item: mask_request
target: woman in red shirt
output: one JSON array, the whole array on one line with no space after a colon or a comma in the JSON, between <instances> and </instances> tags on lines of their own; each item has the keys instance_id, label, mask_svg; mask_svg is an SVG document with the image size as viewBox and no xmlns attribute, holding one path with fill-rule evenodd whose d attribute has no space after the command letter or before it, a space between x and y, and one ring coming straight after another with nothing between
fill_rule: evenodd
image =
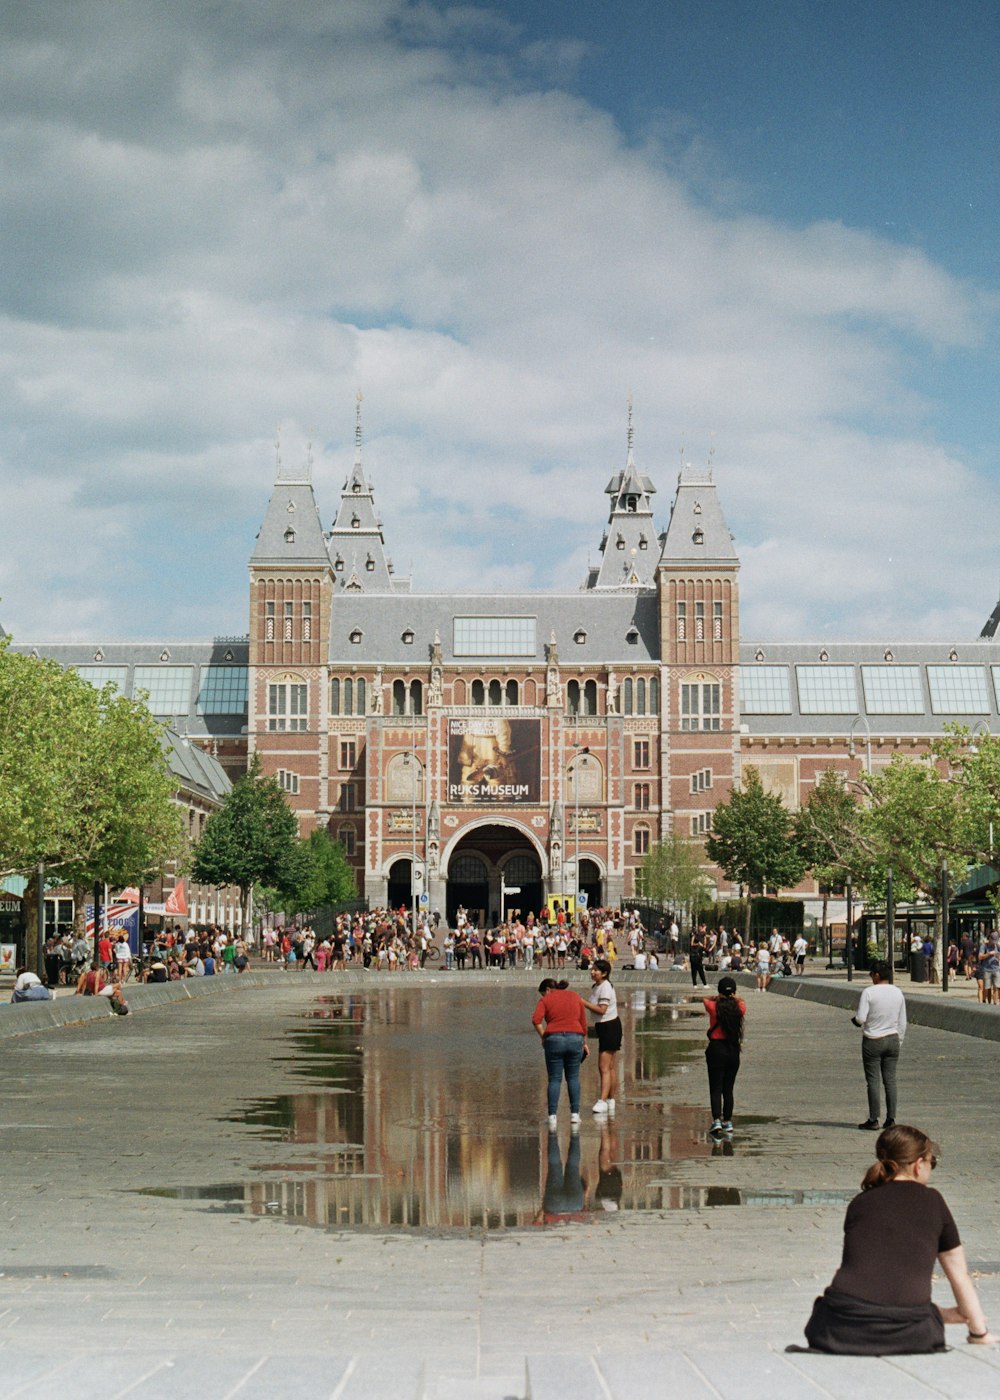
<instances>
[{"instance_id":1,"label":"woman in red shirt","mask_svg":"<svg viewBox=\"0 0 1000 1400\"><path fill-rule=\"evenodd\" d=\"M540 999L533 1014L532 1022L543 1043L548 1079L548 1124L550 1131L555 1131L562 1079L565 1075L570 1104L572 1124L580 1124L580 1066L587 1052L585 1035L587 1027L585 1004L579 995L569 989L567 982L545 978L539 985Z\"/></svg>"},{"instance_id":2,"label":"woman in red shirt","mask_svg":"<svg viewBox=\"0 0 1000 1400\"><path fill-rule=\"evenodd\" d=\"M723 977L718 984L718 996L702 1001L709 1018L708 1043L705 1054L708 1073L712 1118L711 1133L716 1134L732 1133L733 1123L734 1085L740 1066L746 1004L736 996L737 984L732 977Z\"/></svg>"}]
</instances>

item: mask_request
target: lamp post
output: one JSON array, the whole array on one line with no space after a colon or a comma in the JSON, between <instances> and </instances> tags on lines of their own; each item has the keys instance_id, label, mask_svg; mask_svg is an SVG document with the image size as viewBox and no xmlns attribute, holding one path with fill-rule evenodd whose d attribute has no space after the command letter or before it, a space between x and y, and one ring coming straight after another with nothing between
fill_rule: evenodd
<instances>
[{"instance_id":1,"label":"lamp post","mask_svg":"<svg viewBox=\"0 0 1000 1400\"><path fill-rule=\"evenodd\" d=\"M858 724L863 724L865 731L865 770L870 776L872 771L871 750L871 729L866 717L859 712L852 720L849 729L848 753L851 758L855 758L855 731Z\"/></svg>"},{"instance_id":2,"label":"lamp post","mask_svg":"<svg viewBox=\"0 0 1000 1400\"><path fill-rule=\"evenodd\" d=\"M574 745L574 750L576 755L573 766L575 811L574 824L574 923L579 924L579 900L580 886L579 855L580 843L579 812L579 769L585 756L589 755L589 746Z\"/></svg>"},{"instance_id":3,"label":"lamp post","mask_svg":"<svg viewBox=\"0 0 1000 1400\"><path fill-rule=\"evenodd\" d=\"M847 918L846 929L846 942L845 946L847 979L850 983L853 979L853 945L852 936L853 914L853 891L852 882L849 877L846 886L846 914Z\"/></svg>"},{"instance_id":4,"label":"lamp post","mask_svg":"<svg viewBox=\"0 0 1000 1400\"><path fill-rule=\"evenodd\" d=\"M949 915L949 874L947 861L942 861L941 883L942 935L941 939L942 957L942 992L947 992L949 984L948 949Z\"/></svg>"},{"instance_id":5,"label":"lamp post","mask_svg":"<svg viewBox=\"0 0 1000 1400\"><path fill-rule=\"evenodd\" d=\"M889 972L889 982L894 983L894 926L895 910L893 888L893 875L892 870L890 866L887 871L886 892L887 957Z\"/></svg>"}]
</instances>

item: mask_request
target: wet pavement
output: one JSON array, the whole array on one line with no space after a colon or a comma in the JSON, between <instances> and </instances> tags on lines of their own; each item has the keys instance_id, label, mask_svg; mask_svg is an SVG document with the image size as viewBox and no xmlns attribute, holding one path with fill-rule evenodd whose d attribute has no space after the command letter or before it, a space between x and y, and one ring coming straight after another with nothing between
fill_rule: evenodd
<instances>
[{"instance_id":1,"label":"wet pavement","mask_svg":"<svg viewBox=\"0 0 1000 1400\"><path fill-rule=\"evenodd\" d=\"M834 1273L844 1207L871 1156L872 1141L854 1127L865 1109L859 1046L843 1010L752 993L733 1138L716 1143L708 1134L702 1009L686 987L619 987L625 1032L615 1118L571 1132L564 1099L555 1134L545 1128L542 1051L529 1023L535 989L522 977L354 988L310 977L5 1042L1 1129L4 1236L0 1267L0 1395L13 1358L53 1347L53 1363L112 1350L127 1357L184 1355L235 1367L237 1379L169 1393L242 1394L238 1360L294 1354L318 1368L340 1356L424 1366L421 1394L444 1400L525 1395L525 1357L570 1353L606 1366L603 1396L614 1395L611 1360L725 1344L745 1355L798 1340L813 1297ZM915 1026L900 1064L901 1115L932 1131L946 1149L937 1177L957 1217L995 1320L1000 1320L1000 1240L991 1196L996 1046ZM584 1105L594 1101L594 1064L584 1067ZM342 1397L364 1369L346 1367Z\"/></svg>"}]
</instances>

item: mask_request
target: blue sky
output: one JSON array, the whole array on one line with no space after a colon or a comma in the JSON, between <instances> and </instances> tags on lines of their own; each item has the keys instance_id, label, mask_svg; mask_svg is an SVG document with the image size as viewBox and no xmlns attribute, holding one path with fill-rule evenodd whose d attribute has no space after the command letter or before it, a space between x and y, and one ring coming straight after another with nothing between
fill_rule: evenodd
<instances>
[{"instance_id":1,"label":"blue sky","mask_svg":"<svg viewBox=\"0 0 1000 1400\"><path fill-rule=\"evenodd\" d=\"M331 523L352 452L355 391L364 389L365 452L395 565L422 590L576 588L596 551L607 510L602 488L624 459L626 396L634 394L637 461L657 485L657 520L664 525L680 460L712 461L743 564L744 635L770 639L974 637L997 597L997 158L1000 10L994 3L601 3L585 0L450 7L393 0L254 0L219 8L188 0L41 0L0 20L0 152L6 195L0 214L0 620L20 640L203 636L246 628L246 563L274 476L276 433L286 464L311 456L323 523Z\"/></svg>"}]
</instances>

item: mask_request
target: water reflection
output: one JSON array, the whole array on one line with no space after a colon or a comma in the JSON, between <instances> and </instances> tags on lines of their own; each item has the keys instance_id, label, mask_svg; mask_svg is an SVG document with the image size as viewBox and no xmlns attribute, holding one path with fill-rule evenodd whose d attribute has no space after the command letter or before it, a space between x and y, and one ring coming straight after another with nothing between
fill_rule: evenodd
<instances>
[{"instance_id":1,"label":"water reflection","mask_svg":"<svg viewBox=\"0 0 1000 1400\"><path fill-rule=\"evenodd\" d=\"M552 1135L543 1126L545 1076L539 1044L529 1025L533 996L522 987L471 989L467 984L457 990L396 989L324 996L313 1003L287 1036L287 1060L303 1090L250 1102L236 1120L279 1150L254 1166L258 1178L240 1188L212 1187L223 1209L242 1199L243 1210L330 1228L404 1228L480 1230L590 1219L613 1210L656 1211L689 1207L702 1189L672 1183L673 1164L733 1154L733 1142L712 1142L705 1108L675 1103L679 1076L698 1068L704 1041L689 1020L701 1007L697 996L632 991L625 1016L617 1116L604 1123L587 1121L571 1136L567 1121ZM761 1143L751 1128L738 1141L739 1156L758 1153ZM595 1093L596 1055L584 1068L584 1095Z\"/></svg>"}]
</instances>

